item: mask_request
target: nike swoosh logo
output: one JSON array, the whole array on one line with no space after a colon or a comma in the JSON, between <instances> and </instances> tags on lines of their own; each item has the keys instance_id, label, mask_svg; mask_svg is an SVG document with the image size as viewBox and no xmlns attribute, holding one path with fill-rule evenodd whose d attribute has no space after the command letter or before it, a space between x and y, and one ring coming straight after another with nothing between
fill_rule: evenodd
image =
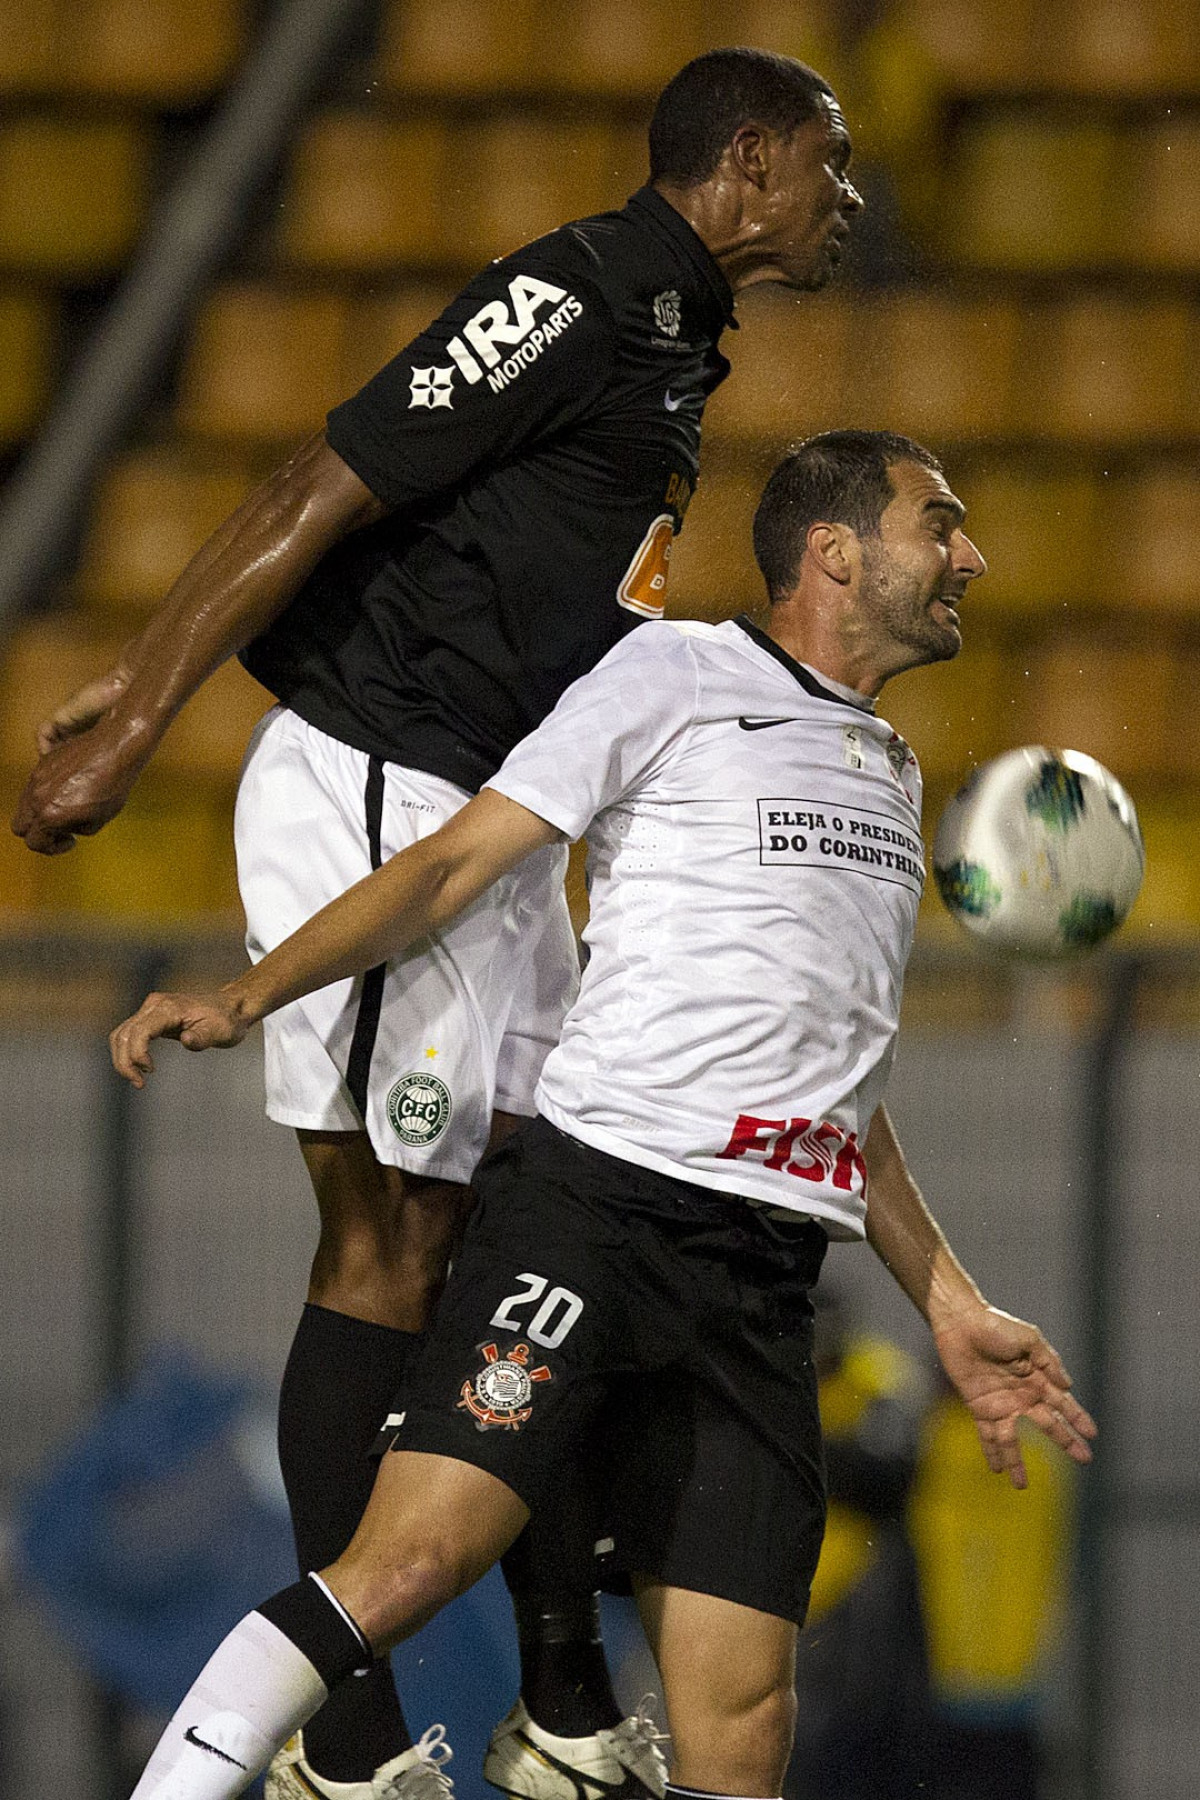
<instances>
[{"instance_id":1,"label":"nike swoosh logo","mask_svg":"<svg viewBox=\"0 0 1200 1800\"><path fill-rule=\"evenodd\" d=\"M678 395L674 395L668 390L664 397L664 406L667 411L673 413L679 410L689 399L697 396L690 396L686 393Z\"/></svg>"},{"instance_id":2,"label":"nike swoosh logo","mask_svg":"<svg viewBox=\"0 0 1200 1800\"><path fill-rule=\"evenodd\" d=\"M801 722L794 718L784 718L750 719L741 715L738 720L739 727L746 731L755 731L769 728L787 723Z\"/></svg>"},{"instance_id":3,"label":"nike swoosh logo","mask_svg":"<svg viewBox=\"0 0 1200 1800\"><path fill-rule=\"evenodd\" d=\"M225 1761L246 1771L247 1765L215 1746L202 1739L196 1734L195 1729L189 1726L185 1732L185 1740L199 1748Z\"/></svg>"}]
</instances>

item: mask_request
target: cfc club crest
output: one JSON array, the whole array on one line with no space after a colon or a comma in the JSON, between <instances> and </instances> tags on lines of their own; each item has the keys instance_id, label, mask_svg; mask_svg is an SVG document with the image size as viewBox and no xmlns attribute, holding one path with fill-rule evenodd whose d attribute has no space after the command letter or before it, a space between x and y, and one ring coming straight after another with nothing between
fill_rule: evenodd
<instances>
[{"instance_id":1,"label":"cfc club crest","mask_svg":"<svg viewBox=\"0 0 1200 1800\"><path fill-rule=\"evenodd\" d=\"M504 1356L495 1342L480 1345L484 1363L478 1373L463 1383L457 1408L470 1414L479 1432L495 1428L518 1430L531 1416L534 1384L551 1381L551 1370L544 1365L528 1368L531 1354L528 1344L521 1342L514 1345Z\"/></svg>"},{"instance_id":2,"label":"cfc club crest","mask_svg":"<svg viewBox=\"0 0 1200 1800\"><path fill-rule=\"evenodd\" d=\"M666 290L656 296L653 302L653 312L656 325L663 334L671 338L676 338L681 328L682 318L682 303L680 293L675 290Z\"/></svg>"},{"instance_id":3,"label":"cfc club crest","mask_svg":"<svg viewBox=\"0 0 1200 1800\"><path fill-rule=\"evenodd\" d=\"M413 366L411 373L410 394L410 410L423 407L428 409L441 408L452 409L453 367L434 367L420 368Z\"/></svg>"},{"instance_id":4,"label":"cfc club crest","mask_svg":"<svg viewBox=\"0 0 1200 1800\"><path fill-rule=\"evenodd\" d=\"M449 1089L438 1077L424 1071L417 1071L402 1076L395 1082L388 1093L386 1105L388 1121L400 1140L407 1145L421 1147L430 1145L442 1135L451 1117L453 1104Z\"/></svg>"}]
</instances>

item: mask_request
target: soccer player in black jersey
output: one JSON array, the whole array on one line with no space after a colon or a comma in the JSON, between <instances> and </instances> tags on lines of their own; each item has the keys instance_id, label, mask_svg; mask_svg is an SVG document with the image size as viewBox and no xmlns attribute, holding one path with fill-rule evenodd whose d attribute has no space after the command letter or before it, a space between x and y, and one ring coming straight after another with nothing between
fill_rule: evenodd
<instances>
[{"instance_id":1,"label":"soccer player in black jersey","mask_svg":"<svg viewBox=\"0 0 1200 1800\"><path fill-rule=\"evenodd\" d=\"M489 267L212 536L117 666L70 698L40 731L41 754L13 823L32 849L57 854L113 818L185 699L234 652L280 701L253 738L238 802L239 871L252 956L260 956L361 875L453 814L577 678L640 620L661 615L669 552L697 477L701 412L729 367L717 348L738 291L763 281L816 290L831 277L860 200L847 174L851 146L834 96L820 76L789 59L746 49L714 51L687 65L662 92L650 129L650 181L622 210L566 226ZM530 1112L532 1088L574 987L557 848L431 945L281 1013L267 1034L268 1113L297 1129L320 1209L321 1231L306 1307L283 1382L279 1440L302 1569L326 1567L350 1539L371 1485L365 1449L400 1384L406 1353L434 1307L492 1119ZM524 1699L536 1728L594 1758L598 1734L614 1751L631 1794L657 1787L657 1758L646 1743L626 1751L588 1604L547 1591L560 1583L547 1561L516 1593ZM427 1770L406 1729L385 1664L346 1686L268 1779L274 1800L312 1791L358 1800Z\"/></svg>"}]
</instances>

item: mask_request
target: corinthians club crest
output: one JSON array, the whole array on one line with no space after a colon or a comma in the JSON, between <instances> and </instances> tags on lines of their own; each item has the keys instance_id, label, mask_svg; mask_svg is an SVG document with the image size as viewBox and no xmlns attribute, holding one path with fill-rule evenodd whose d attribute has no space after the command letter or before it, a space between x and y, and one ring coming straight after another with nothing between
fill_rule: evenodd
<instances>
[{"instance_id":1,"label":"corinthians club crest","mask_svg":"<svg viewBox=\"0 0 1200 1800\"><path fill-rule=\"evenodd\" d=\"M464 1382L457 1408L472 1415L478 1431L496 1428L517 1430L531 1417L533 1384L552 1380L551 1370L544 1365L528 1369L531 1353L528 1344L516 1343L503 1357L496 1343L485 1343L479 1347L485 1363L475 1377Z\"/></svg>"}]
</instances>

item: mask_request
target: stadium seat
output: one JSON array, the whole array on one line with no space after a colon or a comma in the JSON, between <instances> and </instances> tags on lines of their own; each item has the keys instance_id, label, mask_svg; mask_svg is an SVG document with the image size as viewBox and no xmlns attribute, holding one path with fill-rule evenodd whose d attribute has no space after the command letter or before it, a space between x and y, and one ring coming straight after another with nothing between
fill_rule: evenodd
<instances>
[{"instance_id":1,"label":"stadium seat","mask_svg":"<svg viewBox=\"0 0 1200 1800\"><path fill-rule=\"evenodd\" d=\"M1182 0L1062 0L1055 19L1054 82L1063 89L1089 95L1148 95L1196 90L1200 65L1200 22L1195 7Z\"/></svg>"},{"instance_id":2,"label":"stadium seat","mask_svg":"<svg viewBox=\"0 0 1200 1800\"><path fill-rule=\"evenodd\" d=\"M1200 272L1200 110L1187 113L1178 110L1169 122L1138 131L1131 154L1122 249L1123 258L1136 266L1192 274Z\"/></svg>"},{"instance_id":3,"label":"stadium seat","mask_svg":"<svg viewBox=\"0 0 1200 1800\"><path fill-rule=\"evenodd\" d=\"M11 443L28 435L39 419L49 394L56 329L54 311L50 303L31 292L0 292L0 442Z\"/></svg>"},{"instance_id":4,"label":"stadium seat","mask_svg":"<svg viewBox=\"0 0 1200 1800\"><path fill-rule=\"evenodd\" d=\"M620 206L646 178L645 132L598 122L570 127L526 116L510 116L481 129L466 152L463 165L467 182L458 219L460 259L472 265L506 254L567 220Z\"/></svg>"},{"instance_id":5,"label":"stadium seat","mask_svg":"<svg viewBox=\"0 0 1200 1800\"><path fill-rule=\"evenodd\" d=\"M330 407L344 397L342 379L349 301L332 293L291 293L260 283L234 283L219 289L204 307L186 356L180 379L178 418L185 432L249 442L287 441L320 428Z\"/></svg>"},{"instance_id":6,"label":"stadium seat","mask_svg":"<svg viewBox=\"0 0 1200 1800\"><path fill-rule=\"evenodd\" d=\"M73 619L59 617L22 624L8 639L0 665L0 767L27 773L36 755L36 727L72 692L110 667L115 660L122 641L120 634L80 630Z\"/></svg>"},{"instance_id":7,"label":"stadium seat","mask_svg":"<svg viewBox=\"0 0 1200 1800\"><path fill-rule=\"evenodd\" d=\"M1200 477L1192 463L1167 463L1121 483L1106 511L1101 563L1105 597L1114 603L1193 616L1200 608Z\"/></svg>"},{"instance_id":8,"label":"stadium seat","mask_svg":"<svg viewBox=\"0 0 1200 1800\"><path fill-rule=\"evenodd\" d=\"M0 267L71 279L101 275L115 268L130 249L144 213L148 190L150 143L141 127L130 121L100 121L45 114L13 116L0 125Z\"/></svg>"},{"instance_id":9,"label":"stadium seat","mask_svg":"<svg viewBox=\"0 0 1200 1800\"><path fill-rule=\"evenodd\" d=\"M61 0L0 0L0 95L44 93L54 85L59 27L63 9Z\"/></svg>"},{"instance_id":10,"label":"stadium seat","mask_svg":"<svg viewBox=\"0 0 1200 1800\"><path fill-rule=\"evenodd\" d=\"M390 299L366 299L355 303L352 310L343 369L343 385L347 393L354 392L424 330L440 313L454 296L455 288L448 284L440 286L423 285L406 288Z\"/></svg>"},{"instance_id":11,"label":"stadium seat","mask_svg":"<svg viewBox=\"0 0 1200 1800\"><path fill-rule=\"evenodd\" d=\"M747 608L757 608L765 597L762 581L754 561L752 543L752 520L766 473L750 464L744 455L722 473L712 472L711 459L706 461L705 472L687 512L684 529L673 545L666 609L671 617L722 619Z\"/></svg>"},{"instance_id":12,"label":"stadium seat","mask_svg":"<svg viewBox=\"0 0 1200 1800\"><path fill-rule=\"evenodd\" d=\"M412 91L450 97L524 92L537 83L539 33L537 0L507 0L502 8L492 0L391 0L382 23L378 67L384 87L394 91Z\"/></svg>"},{"instance_id":13,"label":"stadium seat","mask_svg":"<svg viewBox=\"0 0 1200 1800\"><path fill-rule=\"evenodd\" d=\"M155 768L162 774L175 774L186 781L213 784L220 790L233 790L253 727L274 702L271 695L233 659L221 667L190 700L168 730L155 757Z\"/></svg>"},{"instance_id":14,"label":"stadium seat","mask_svg":"<svg viewBox=\"0 0 1200 1800\"><path fill-rule=\"evenodd\" d=\"M1010 417L1018 369L1019 318L1015 305L1004 300L970 301L929 290L882 298L860 311L856 342L858 357L855 378L873 395L872 424L937 442L995 435Z\"/></svg>"},{"instance_id":15,"label":"stadium seat","mask_svg":"<svg viewBox=\"0 0 1200 1800\"><path fill-rule=\"evenodd\" d=\"M192 0L72 0L64 10L61 31L59 85L65 91L125 98L169 107L189 105L210 95L231 72L241 48L244 7L241 0L205 0L201 7Z\"/></svg>"},{"instance_id":16,"label":"stadium seat","mask_svg":"<svg viewBox=\"0 0 1200 1800\"><path fill-rule=\"evenodd\" d=\"M913 35L930 57L949 93L966 95L1027 89L1044 80L1046 46L1042 11L1033 0L898 0L895 21Z\"/></svg>"},{"instance_id":17,"label":"stadium seat","mask_svg":"<svg viewBox=\"0 0 1200 1800\"><path fill-rule=\"evenodd\" d=\"M322 270L380 270L406 262L430 262L454 256L456 248L451 226L459 199L453 184L466 178L455 156L449 127L431 119L399 123L363 112L338 111L321 114L303 129L293 156L282 205L278 239L283 256L293 263Z\"/></svg>"},{"instance_id":18,"label":"stadium seat","mask_svg":"<svg viewBox=\"0 0 1200 1800\"><path fill-rule=\"evenodd\" d=\"M1112 257L1118 220L1113 201L1120 161L1120 141L1115 131L1103 122L1057 119L1040 109L991 111L971 120L960 142L941 215L938 247L951 259L1002 270L1077 269L1101 265Z\"/></svg>"},{"instance_id":19,"label":"stadium seat","mask_svg":"<svg viewBox=\"0 0 1200 1800\"><path fill-rule=\"evenodd\" d=\"M249 472L231 466L228 456L217 462L192 458L174 448L147 448L127 453L106 471L94 499L73 587L85 604L101 610L138 612L156 607L184 566L213 530L238 506L252 484Z\"/></svg>"},{"instance_id":20,"label":"stadium seat","mask_svg":"<svg viewBox=\"0 0 1200 1800\"><path fill-rule=\"evenodd\" d=\"M1087 442L1191 435L1197 428L1192 391L1197 314L1183 300L1140 301L1122 296L1092 294L1052 307L1029 309L1030 338L1021 395L1024 423L1034 432Z\"/></svg>"},{"instance_id":21,"label":"stadium seat","mask_svg":"<svg viewBox=\"0 0 1200 1800\"><path fill-rule=\"evenodd\" d=\"M1200 913L1200 860L1194 850L1200 838L1200 808L1194 795L1179 794L1135 797L1146 850L1146 866L1142 890L1122 934L1153 945L1168 945L1182 940L1194 946Z\"/></svg>"},{"instance_id":22,"label":"stadium seat","mask_svg":"<svg viewBox=\"0 0 1200 1800\"><path fill-rule=\"evenodd\" d=\"M851 307L840 297L816 299L760 290L738 307L742 330L726 335L721 346L733 365L733 376L714 394L705 417L708 440L723 434L739 440L770 439L777 448L793 437L836 426L870 424L869 400L851 374L854 317Z\"/></svg>"},{"instance_id":23,"label":"stadium seat","mask_svg":"<svg viewBox=\"0 0 1200 1800\"><path fill-rule=\"evenodd\" d=\"M651 100L684 63L706 47L697 0L606 0L603 6L581 5L578 0L541 0L538 10L540 73L546 86L628 102L632 96Z\"/></svg>"},{"instance_id":24,"label":"stadium seat","mask_svg":"<svg viewBox=\"0 0 1200 1800\"><path fill-rule=\"evenodd\" d=\"M996 608L1037 609L1054 618L1066 605L1095 598L1096 528L1100 499L1092 478L1084 472L1062 472L1006 458L954 482L968 509L966 529L988 561L988 574L969 596L971 617L979 610L986 617Z\"/></svg>"},{"instance_id":25,"label":"stadium seat","mask_svg":"<svg viewBox=\"0 0 1200 1800\"><path fill-rule=\"evenodd\" d=\"M1169 773L1177 759L1170 711L1176 680L1176 656L1168 644L1141 645L1128 641L1104 642L1093 629L1037 646L1027 657L1025 741L1043 742L1084 751L1098 758L1124 781Z\"/></svg>"},{"instance_id":26,"label":"stadium seat","mask_svg":"<svg viewBox=\"0 0 1200 1800\"><path fill-rule=\"evenodd\" d=\"M52 859L42 879L41 905L46 909L137 924L183 922L220 913L237 914L238 904L230 814L232 801L227 793L212 795L189 784L163 777L152 770L142 777L121 814L93 838L80 842L72 853Z\"/></svg>"},{"instance_id":27,"label":"stadium seat","mask_svg":"<svg viewBox=\"0 0 1200 1800\"><path fill-rule=\"evenodd\" d=\"M884 690L880 710L914 749L926 779L937 786L957 785L972 766L984 761L1020 738L1015 735L1022 701L1021 670L998 646L982 642L967 629L967 646L956 660L909 671Z\"/></svg>"}]
</instances>

